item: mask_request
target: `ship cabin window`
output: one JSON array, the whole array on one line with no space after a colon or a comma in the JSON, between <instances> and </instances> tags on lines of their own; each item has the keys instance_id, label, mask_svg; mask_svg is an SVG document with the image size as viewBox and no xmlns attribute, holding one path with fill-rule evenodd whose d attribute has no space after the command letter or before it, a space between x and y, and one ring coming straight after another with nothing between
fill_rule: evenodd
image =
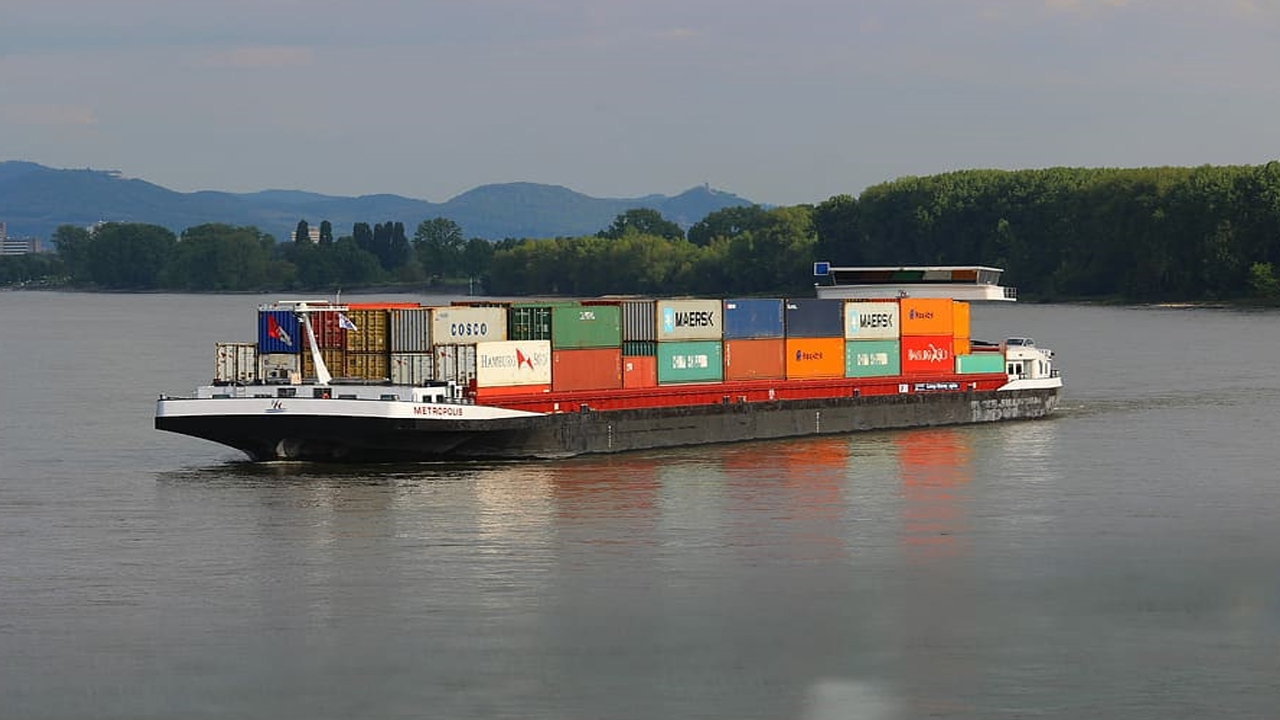
<instances>
[{"instance_id":1,"label":"ship cabin window","mask_svg":"<svg viewBox=\"0 0 1280 720\"><path fill-rule=\"evenodd\" d=\"M283 387L277 389L277 397L285 398L292 397L296 397L296 388L292 387Z\"/></svg>"}]
</instances>

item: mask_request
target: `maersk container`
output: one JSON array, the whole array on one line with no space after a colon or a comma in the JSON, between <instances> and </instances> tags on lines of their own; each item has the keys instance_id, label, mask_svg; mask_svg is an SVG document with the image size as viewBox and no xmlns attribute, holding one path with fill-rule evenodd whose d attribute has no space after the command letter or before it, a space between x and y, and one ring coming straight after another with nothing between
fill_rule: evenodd
<instances>
[{"instance_id":1,"label":"maersk container","mask_svg":"<svg viewBox=\"0 0 1280 720\"><path fill-rule=\"evenodd\" d=\"M954 374L955 364L953 345L953 339L950 334L934 336L904 336L901 340L901 362L903 375L936 374Z\"/></svg>"},{"instance_id":2,"label":"maersk container","mask_svg":"<svg viewBox=\"0 0 1280 720\"><path fill-rule=\"evenodd\" d=\"M898 340L855 340L846 342L845 357L845 377L856 378L895 376L901 374L900 347Z\"/></svg>"},{"instance_id":3,"label":"maersk container","mask_svg":"<svg viewBox=\"0 0 1280 720\"><path fill-rule=\"evenodd\" d=\"M725 340L723 349L724 365L724 379L728 381L738 381L768 379L785 379L786 375L785 350L785 340L781 338L762 338Z\"/></svg>"},{"instance_id":4,"label":"maersk container","mask_svg":"<svg viewBox=\"0 0 1280 720\"><path fill-rule=\"evenodd\" d=\"M552 349L552 374L551 389L557 391L615 390L623 387L622 353L620 348Z\"/></svg>"},{"instance_id":5,"label":"maersk container","mask_svg":"<svg viewBox=\"0 0 1280 720\"><path fill-rule=\"evenodd\" d=\"M552 380L551 348L549 340L533 341L494 341L477 343L475 353L475 378L477 387L494 387L540 385L550 384Z\"/></svg>"},{"instance_id":6,"label":"maersk container","mask_svg":"<svg viewBox=\"0 0 1280 720\"><path fill-rule=\"evenodd\" d=\"M507 307L484 307L451 306L433 308L431 334L434 343L440 345L472 345L482 342L497 342L507 340Z\"/></svg>"},{"instance_id":7,"label":"maersk container","mask_svg":"<svg viewBox=\"0 0 1280 720\"><path fill-rule=\"evenodd\" d=\"M784 338L785 332L783 300L779 299L727 299L723 301L724 322L723 335L726 340L735 339L751 339Z\"/></svg>"},{"instance_id":8,"label":"maersk container","mask_svg":"<svg viewBox=\"0 0 1280 720\"><path fill-rule=\"evenodd\" d=\"M785 310L786 338L837 338L844 339L844 300L828 299L806 298L808 299L787 299L784 304Z\"/></svg>"},{"instance_id":9,"label":"maersk container","mask_svg":"<svg viewBox=\"0 0 1280 720\"><path fill-rule=\"evenodd\" d=\"M721 340L723 332L723 309L721 300L709 299L681 299L679 300L660 300L656 302L656 339L661 342L683 340Z\"/></svg>"},{"instance_id":10,"label":"maersk container","mask_svg":"<svg viewBox=\"0 0 1280 720\"><path fill-rule=\"evenodd\" d=\"M350 321L356 326L356 330L347 330L345 348L348 352L363 353L387 353L389 346L388 339L389 331L388 324L389 312L386 308L366 309L356 309L352 308L345 313Z\"/></svg>"},{"instance_id":11,"label":"maersk container","mask_svg":"<svg viewBox=\"0 0 1280 720\"><path fill-rule=\"evenodd\" d=\"M434 345L432 351L434 365L433 372L435 381L452 382L465 386L476 378L476 345Z\"/></svg>"},{"instance_id":12,"label":"maersk container","mask_svg":"<svg viewBox=\"0 0 1280 720\"><path fill-rule=\"evenodd\" d=\"M622 314L622 336L624 342L643 341L653 342L657 340L656 317L656 302L652 300L625 300L620 303Z\"/></svg>"},{"instance_id":13,"label":"maersk container","mask_svg":"<svg viewBox=\"0 0 1280 720\"><path fill-rule=\"evenodd\" d=\"M259 315L258 350L260 354L299 353L304 345L300 325L296 316L290 310L277 310L261 309Z\"/></svg>"},{"instance_id":14,"label":"maersk container","mask_svg":"<svg viewBox=\"0 0 1280 720\"><path fill-rule=\"evenodd\" d=\"M391 353L389 361L389 374L391 383L401 385L423 385L435 379L434 374L435 363L433 354L428 352L418 352L414 353Z\"/></svg>"},{"instance_id":15,"label":"maersk container","mask_svg":"<svg viewBox=\"0 0 1280 720\"><path fill-rule=\"evenodd\" d=\"M253 343L216 343L214 384L231 383L251 383L258 378L257 355L257 345Z\"/></svg>"},{"instance_id":16,"label":"maersk container","mask_svg":"<svg viewBox=\"0 0 1280 720\"><path fill-rule=\"evenodd\" d=\"M721 381L723 377L723 355L721 341L689 341L687 342L659 342L657 350L657 380L659 384L668 384Z\"/></svg>"},{"instance_id":17,"label":"maersk container","mask_svg":"<svg viewBox=\"0 0 1280 720\"><path fill-rule=\"evenodd\" d=\"M785 342L786 352L786 378L793 379L841 378L845 376L845 340L841 337L819 337L815 338L787 338Z\"/></svg>"},{"instance_id":18,"label":"maersk container","mask_svg":"<svg viewBox=\"0 0 1280 720\"><path fill-rule=\"evenodd\" d=\"M264 354L260 353L258 361L258 377L265 382L274 383L287 383L292 381L294 374L301 380L300 369L300 355L292 353L276 353Z\"/></svg>"},{"instance_id":19,"label":"maersk container","mask_svg":"<svg viewBox=\"0 0 1280 720\"><path fill-rule=\"evenodd\" d=\"M899 306L896 301L871 302L865 301L851 301L844 304L844 336L846 340L884 340L897 339L900 335L900 317Z\"/></svg>"},{"instance_id":20,"label":"maersk container","mask_svg":"<svg viewBox=\"0 0 1280 720\"><path fill-rule=\"evenodd\" d=\"M622 342L620 306L602 304L552 307L552 349L619 348Z\"/></svg>"},{"instance_id":21,"label":"maersk container","mask_svg":"<svg viewBox=\"0 0 1280 720\"><path fill-rule=\"evenodd\" d=\"M390 310L390 344L389 349L391 353L425 353L431 349L431 309L423 307Z\"/></svg>"},{"instance_id":22,"label":"maersk container","mask_svg":"<svg viewBox=\"0 0 1280 720\"><path fill-rule=\"evenodd\" d=\"M1005 369L1005 359L1003 353L992 352L973 354L956 354L956 372L960 374L995 373L1003 373Z\"/></svg>"}]
</instances>

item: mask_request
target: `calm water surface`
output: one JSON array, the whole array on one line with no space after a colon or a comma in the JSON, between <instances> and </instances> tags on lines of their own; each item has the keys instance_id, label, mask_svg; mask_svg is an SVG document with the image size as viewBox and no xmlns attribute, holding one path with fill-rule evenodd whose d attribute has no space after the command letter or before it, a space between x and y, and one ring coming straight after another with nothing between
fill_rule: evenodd
<instances>
[{"instance_id":1,"label":"calm water surface","mask_svg":"<svg viewBox=\"0 0 1280 720\"><path fill-rule=\"evenodd\" d=\"M214 340L253 340L255 297L7 293L0 300L0 718L382 718L1134 718L1275 717L1280 703L1280 375L1280 313L1050 306L982 307L974 311L975 337L1029 334L1056 350L1068 383L1063 409L1052 421L724 446L543 463L328 468L302 464L248 465L233 451L151 429L155 395L185 391L212 375Z\"/></svg>"}]
</instances>

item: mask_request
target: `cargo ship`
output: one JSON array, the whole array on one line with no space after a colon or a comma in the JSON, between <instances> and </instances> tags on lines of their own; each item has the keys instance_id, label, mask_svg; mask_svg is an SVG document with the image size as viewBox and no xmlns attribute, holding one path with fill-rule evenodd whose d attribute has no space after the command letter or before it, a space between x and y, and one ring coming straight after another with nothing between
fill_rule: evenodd
<instances>
[{"instance_id":1,"label":"cargo ship","mask_svg":"<svg viewBox=\"0 0 1280 720\"><path fill-rule=\"evenodd\" d=\"M440 307L407 303L341 304L320 300L287 300L257 308L257 343L217 343L213 382L186 396L161 396L156 405L155 428L201 438L241 450L252 460L355 462L543 458L886 429L1044 418L1055 410L1063 384L1051 353L1024 336L991 343L970 337L970 301L1013 301L1017 293L999 284L1001 270L985 267L840 268L817 262L814 298L602 298L567 300L461 301Z\"/></svg>"}]
</instances>

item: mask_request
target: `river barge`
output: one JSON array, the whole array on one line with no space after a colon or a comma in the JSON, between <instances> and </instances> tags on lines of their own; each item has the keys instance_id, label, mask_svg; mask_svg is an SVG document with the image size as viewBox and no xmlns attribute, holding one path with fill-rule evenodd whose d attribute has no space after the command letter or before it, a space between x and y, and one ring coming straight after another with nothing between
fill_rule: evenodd
<instances>
[{"instance_id":1,"label":"river barge","mask_svg":"<svg viewBox=\"0 0 1280 720\"><path fill-rule=\"evenodd\" d=\"M969 336L969 301L1012 301L1016 294L999 284L1000 270L981 267L834 268L819 262L815 298L627 298L494 302L461 301L445 306L284 301L258 309L258 343L218 343L214 380L187 396L161 396L156 405L155 428L201 438L241 450L251 459L356 462L541 458L873 430L1044 418L1055 410L1063 384L1051 353L1025 337L987 343Z\"/></svg>"}]
</instances>

